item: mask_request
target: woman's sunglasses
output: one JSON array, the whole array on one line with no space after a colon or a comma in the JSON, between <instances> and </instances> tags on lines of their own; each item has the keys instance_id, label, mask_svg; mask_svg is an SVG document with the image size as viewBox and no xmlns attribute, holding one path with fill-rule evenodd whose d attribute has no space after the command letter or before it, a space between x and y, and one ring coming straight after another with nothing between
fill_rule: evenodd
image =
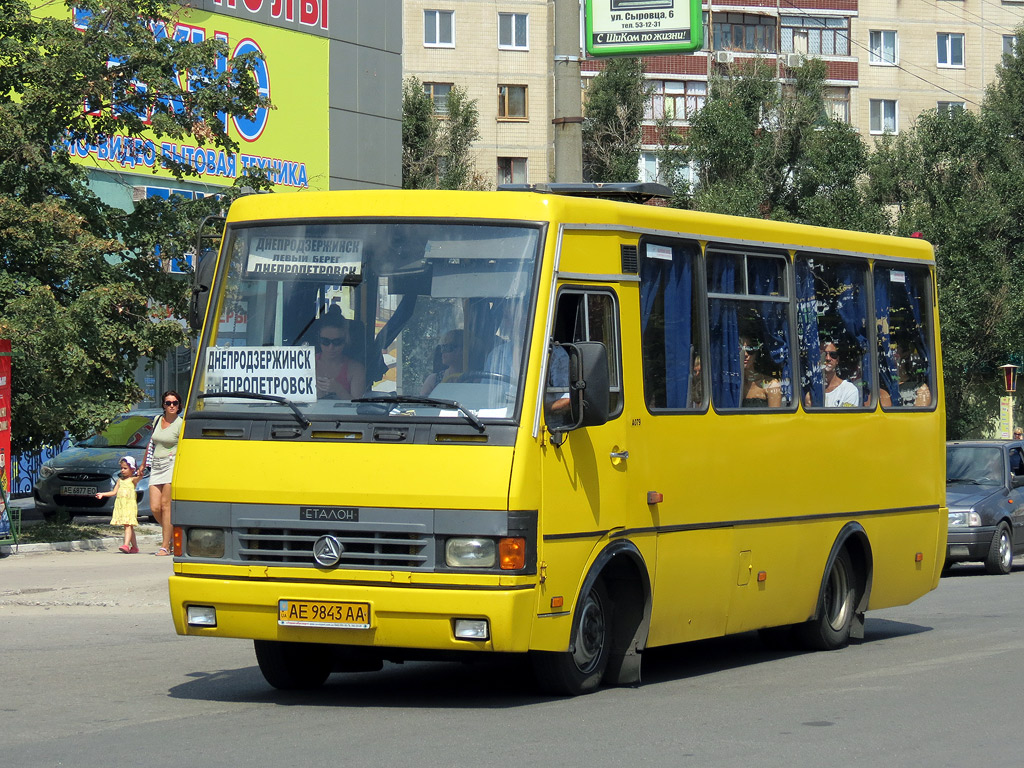
<instances>
[{"instance_id":1,"label":"woman's sunglasses","mask_svg":"<svg viewBox=\"0 0 1024 768\"><path fill-rule=\"evenodd\" d=\"M320 341L321 346L345 346L346 340L339 337L320 337L319 341Z\"/></svg>"},{"instance_id":2,"label":"woman's sunglasses","mask_svg":"<svg viewBox=\"0 0 1024 768\"><path fill-rule=\"evenodd\" d=\"M163 406L177 406L180 404L179 401L175 400L167 400L163 401Z\"/></svg>"}]
</instances>

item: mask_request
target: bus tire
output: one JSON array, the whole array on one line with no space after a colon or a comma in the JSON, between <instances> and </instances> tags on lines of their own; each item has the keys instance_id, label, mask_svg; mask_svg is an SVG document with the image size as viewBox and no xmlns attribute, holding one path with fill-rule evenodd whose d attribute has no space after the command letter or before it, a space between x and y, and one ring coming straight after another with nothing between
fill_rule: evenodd
<instances>
[{"instance_id":1,"label":"bus tire","mask_svg":"<svg viewBox=\"0 0 1024 768\"><path fill-rule=\"evenodd\" d=\"M612 604L602 579L597 578L579 604L579 619L574 623L574 632L570 646L571 650L563 652L535 652L532 656L534 671L539 686L549 694L574 696L591 692L599 687L609 663L612 633Z\"/></svg>"},{"instance_id":2,"label":"bus tire","mask_svg":"<svg viewBox=\"0 0 1024 768\"><path fill-rule=\"evenodd\" d=\"M254 640L254 648L260 670L267 682L275 688L282 690L308 690L320 687L332 671L332 659L329 647L321 644L281 642L277 641Z\"/></svg>"},{"instance_id":3,"label":"bus tire","mask_svg":"<svg viewBox=\"0 0 1024 768\"><path fill-rule=\"evenodd\" d=\"M806 647L813 650L834 650L846 646L849 641L857 603L857 578L848 550L844 547L838 554L832 564L830 571L819 596L815 618L799 626L798 631L801 643Z\"/></svg>"}]
</instances>

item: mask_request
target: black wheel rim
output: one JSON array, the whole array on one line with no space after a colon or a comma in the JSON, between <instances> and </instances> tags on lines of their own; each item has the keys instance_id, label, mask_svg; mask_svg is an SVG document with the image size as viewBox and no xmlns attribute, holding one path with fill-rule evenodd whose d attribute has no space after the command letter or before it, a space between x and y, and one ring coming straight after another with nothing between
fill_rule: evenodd
<instances>
[{"instance_id":1,"label":"black wheel rim","mask_svg":"<svg viewBox=\"0 0 1024 768\"><path fill-rule=\"evenodd\" d=\"M584 674L591 672L598 666L604 648L606 637L606 620L604 608L598 595L595 590L591 589L581 607L581 616L579 630L572 657L577 668Z\"/></svg>"}]
</instances>

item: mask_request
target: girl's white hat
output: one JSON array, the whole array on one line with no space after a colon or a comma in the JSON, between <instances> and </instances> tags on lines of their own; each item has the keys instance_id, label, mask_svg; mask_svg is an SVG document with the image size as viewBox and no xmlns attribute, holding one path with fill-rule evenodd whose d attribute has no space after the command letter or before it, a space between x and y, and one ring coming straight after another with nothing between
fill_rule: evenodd
<instances>
[{"instance_id":1,"label":"girl's white hat","mask_svg":"<svg viewBox=\"0 0 1024 768\"><path fill-rule=\"evenodd\" d=\"M121 457L120 461L126 462L131 470L135 470L137 466L135 458L131 456L127 455L122 457Z\"/></svg>"}]
</instances>

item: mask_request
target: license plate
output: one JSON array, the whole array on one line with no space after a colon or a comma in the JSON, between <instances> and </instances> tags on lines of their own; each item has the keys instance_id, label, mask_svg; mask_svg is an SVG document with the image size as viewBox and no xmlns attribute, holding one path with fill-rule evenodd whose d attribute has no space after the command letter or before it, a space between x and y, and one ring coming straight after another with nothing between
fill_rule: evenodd
<instances>
[{"instance_id":1,"label":"license plate","mask_svg":"<svg viewBox=\"0 0 1024 768\"><path fill-rule=\"evenodd\" d=\"M292 626L367 629L371 627L370 619L371 615L369 603L312 601L300 600L279 600L279 625Z\"/></svg>"},{"instance_id":2,"label":"license plate","mask_svg":"<svg viewBox=\"0 0 1024 768\"><path fill-rule=\"evenodd\" d=\"M92 496L97 492L95 487L83 486L62 486L61 491L61 495Z\"/></svg>"}]
</instances>

